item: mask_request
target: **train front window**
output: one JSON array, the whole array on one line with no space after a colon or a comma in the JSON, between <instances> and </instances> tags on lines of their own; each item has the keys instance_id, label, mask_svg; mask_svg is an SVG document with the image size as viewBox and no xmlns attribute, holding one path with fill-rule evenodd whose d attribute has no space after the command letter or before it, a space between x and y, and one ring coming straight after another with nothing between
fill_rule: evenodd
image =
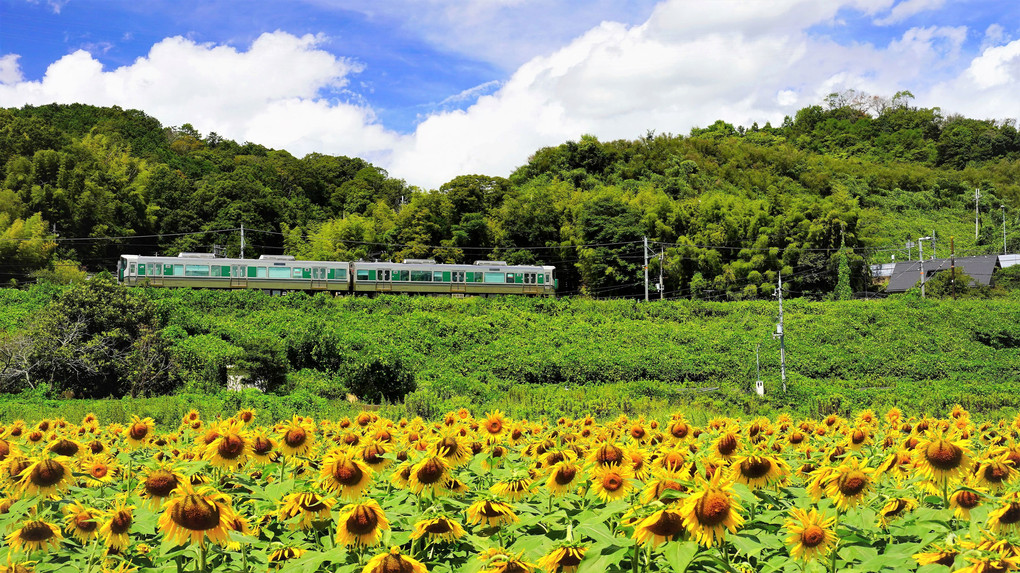
<instances>
[{"instance_id":1,"label":"train front window","mask_svg":"<svg viewBox=\"0 0 1020 573\"><path fill-rule=\"evenodd\" d=\"M369 280L369 271L366 269L360 269L356 271L356 280L361 281L365 281Z\"/></svg>"}]
</instances>

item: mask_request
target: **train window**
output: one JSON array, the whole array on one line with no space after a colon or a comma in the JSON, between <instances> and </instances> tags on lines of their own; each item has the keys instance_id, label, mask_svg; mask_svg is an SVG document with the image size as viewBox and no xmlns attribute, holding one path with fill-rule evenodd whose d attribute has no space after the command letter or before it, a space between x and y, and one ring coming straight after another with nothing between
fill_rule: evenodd
<instances>
[{"instance_id":1,"label":"train window","mask_svg":"<svg viewBox=\"0 0 1020 573\"><path fill-rule=\"evenodd\" d=\"M380 271L382 275L382 279L380 280L386 281L390 281L391 277L391 272L389 269L385 269Z\"/></svg>"},{"instance_id":2,"label":"train window","mask_svg":"<svg viewBox=\"0 0 1020 573\"><path fill-rule=\"evenodd\" d=\"M440 282L449 281L449 273L446 273L446 277L444 280L444 273L440 271L434 271L432 279L434 282Z\"/></svg>"},{"instance_id":3,"label":"train window","mask_svg":"<svg viewBox=\"0 0 1020 573\"><path fill-rule=\"evenodd\" d=\"M268 271L267 267L256 267L256 278L268 278Z\"/></svg>"},{"instance_id":4,"label":"train window","mask_svg":"<svg viewBox=\"0 0 1020 573\"><path fill-rule=\"evenodd\" d=\"M268 278L290 278L291 272L289 268L283 267L268 267Z\"/></svg>"},{"instance_id":5,"label":"train window","mask_svg":"<svg viewBox=\"0 0 1020 573\"><path fill-rule=\"evenodd\" d=\"M497 272L484 272L484 283L504 283L504 274ZM476 273L476 276L480 273Z\"/></svg>"},{"instance_id":6,"label":"train window","mask_svg":"<svg viewBox=\"0 0 1020 573\"><path fill-rule=\"evenodd\" d=\"M302 269L300 268L293 268L292 270L291 268L292 278L301 278L302 276Z\"/></svg>"},{"instance_id":7,"label":"train window","mask_svg":"<svg viewBox=\"0 0 1020 573\"><path fill-rule=\"evenodd\" d=\"M552 283L550 273L546 273L545 276L546 283Z\"/></svg>"},{"instance_id":8,"label":"train window","mask_svg":"<svg viewBox=\"0 0 1020 573\"><path fill-rule=\"evenodd\" d=\"M409 280L409 271L407 270L401 270L396 272L400 273L399 274L399 279L394 280L407 281Z\"/></svg>"},{"instance_id":9,"label":"train window","mask_svg":"<svg viewBox=\"0 0 1020 573\"><path fill-rule=\"evenodd\" d=\"M426 282L431 282L432 278L432 274L431 271L426 271L414 270L410 271L410 275L411 281Z\"/></svg>"},{"instance_id":10,"label":"train window","mask_svg":"<svg viewBox=\"0 0 1020 573\"><path fill-rule=\"evenodd\" d=\"M369 273L367 269L358 269L356 272L356 280L361 281L365 281L369 280Z\"/></svg>"},{"instance_id":11,"label":"train window","mask_svg":"<svg viewBox=\"0 0 1020 573\"><path fill-rule=\"evenodd\" d=\"M182 264L174 264L173 267L173 276L184 276L185 274L184 269L184 265Z\"/></svg>"},{"instance_id":12,"label":"train window","mask_svg":"<svg viewBox=\"0 0 1020 573\"><path fill-rule=\"evenodd\" d=\"M209 265L185 265L185 276L204 277L209 277Z\"/></svg>"},{"instance_id":13,"label":"train window","mask_svg":"<svg viewBox=\"0 0 1020 573\"><path fill-rule=\"evenodd\" d=\"M136 263L133 263L133 262L129 264L128 275L132 275L136 274Z\"/></svg>"},{"instance_id":14,"label":"train window","mask_svg":"<svg viewBox=\"0 0 1020 573\"><path fill-rule=\"evenodd\" d=\"M514 283L514 274L512 273L506 273L506 283L510 284Z\"/></svg>"},{"instance_id":15,"label":"train window","mask_svg":"<svg viewBox=\"0 0 1020 573\"><path fill-rule=\"evenodd\" d=\"M216 277L220 276L220 268L222 268L218 265L211 265L210 268L210 276Z\"/></svg>"}]
</instances>

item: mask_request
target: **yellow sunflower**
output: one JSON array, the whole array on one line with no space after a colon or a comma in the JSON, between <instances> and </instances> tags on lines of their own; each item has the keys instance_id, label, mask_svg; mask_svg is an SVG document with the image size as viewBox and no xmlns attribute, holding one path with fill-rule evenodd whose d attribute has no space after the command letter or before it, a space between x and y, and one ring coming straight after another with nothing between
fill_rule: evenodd
<instances>
[{"instance_id":1,"label":"yellow sunflower","mask_svg":"<svg viewBox=\"0 0 1020 573\"><path fill-rule=\"evenodd\" d=\"M23 548L28 552L44 549L51 547L55 550L59 548L60 542L63 538L58 527L43 520L35 520L26 522L18 529L8 535L6 539L12 551L17 552Z\"/></svg>"},{"instance_id":2,"label":"yellow sunflower","mask_svg":"<svg viewBox=\"0 0 1020 573\"><path fill-rule=\"evenodd\" d=\"M523 552L516 554L511 554L504 549L491 549L479 554L478 558L486 562L486 566L478 573L533 573L537 566L524 560L523 556Z\"/></svg>"},{"instance_id":3,"label":"yellow sunflower","mask_svg":"<svg viewBox=\"0 0 1020 573\"><path fill-rule=\"evenodd\" d=\"M279 438L278 445L281 452L288 456L303 456L308 454L315 439L315 426L307 420L295 415L289 422L278 424L276 430Z\"/></svg>"},{"instance_id":4,"label":"yellow sunflower","mask_svg":"<svg viewBox=\"0 0 1020 573\"><path fill-rule=\"evenodd\" d=\"M1020 530L1020 494L1013 493L1002 499L1003 505L990 513L988 517L987 525L992 532L998 535L1002 532L1007 533Z\"/></svg>"},{"instance_id":5,"label":"yellow sunflower","mask_svg":"<svg viewBox=\"0 0 1020 573\"><path fill-rule=\"evenodd\" d=\"M590 476L591 486L597 496L605 503L623 498L633 487L633 472L625 465L596 467Z\"/></svg>"},{"instance_id":6,"label":"yellow sunflower","mask_svg":"<svg viewBox=\"0 0 1020 573\"><path fill-rule=\"evenodd\" d=\"M959 549L946 545L936 545L929 547L930 551L918 553L911 556L922 566L934 564L952 568L954 564L956 556L960 554Z\"/></svg>"},{"instance_id":7,"label":"yellow sunflower","mask_svg":"<svg viewBox=\"0 0 1020 573\"><path fill-rule=\"evenodd\" d=\"M353 500L359 498L372 481L373 470L357 457L341 449L335 449L323 457L320 473L320 485L328 493L339 495L342 500Z\"/></svg>"},{"instance_id":8,"label":"yellow sunflower","mask_svg":"<svg viewBox=\"0 0 1020 573\"><path fill-rule=\"evenodd\" d=\"M84 507L81 503L76 501L72 504L65 507L65 530L83 544L92 539L94 539L98 536L101 514L98 510Z\"/></svg>"},{"instance_id":9,"label":"yellow sunflower","mask_svg":"<svg viewBox=\"0 0 1020 573\"><path fill-rule=\"evenodd\" d=\"M71 457L75 457L81 455L85 450L84 446L76 441L65 438L60 438L48 444L46 451L56 456Z\"/></svg>"},{"instance_id":10,"label":"yellow sunflower","mask_svg":"<svg viewBox=\"0 0 1020 573\"><path fill-rule=\"evenodd\" d=\"M861 467L857 457L850 457L848 461L835 468L828 480L825 490L826 494L832 499L839 510L844 511L859 504L870 491L873 483L871 474L875 471L871 468Z\"/></svg>"},{"instance_id":11,"label":"yellow sunflower","mask_svg":"<svg viewBox=\"0 0 1020 573\"><path fill-rule=\"evenodd\" d=\"M895 498L888 501L882 508L879 513L880 526L887 527L890 522L915 509L918 507L918 502L911 498Z\"/></svg>"},{"instance_id":12,"label":"yellow sunflower","mask_svg":"<svg viewBox=\"0 0 1020 573\"><path fill-rule=\"evenodd\" d=\"M682 493L686 492L688 488L680 481L667 474L667 475L650 480L645 485L641 493L640 501L645 504L649 504L657 500L667 503L665 496L667 491Z\"/></svg>"},{"instance_id":13,"label":"yellow sunflower","mask_svg":"<svg viewBox=\"0 0 1020 573\"><path fill-rule=\"evenodd\" d=\"M426 492L436 495L445 493L445 483L449 476L450 465L442 456L434 455L423 459L412 467L409 475L408 486L411 491L418 495Z\"/></svg>"},{"instance_id":14,"label":"yellow sunflower","mask_svg":"<svg viewBox=\"0 0 1020 573\"><path fill-rule=\"evenodd\" d=\"M300 517L300 519L289 524L290 528L304 530L312 528L316 522L326 522L330 517L330 511L336 501L331 498L323 498L313 492L299 492L286 495L280 503L280 507L278 511L279 518L284 521L291 520L296 517Z\"/></svg>"},{"instance_id":15,"label":"yellow sunflower","mask_svg":"<svg viewBox=\"0 0 1020 573\"><path fill-rule=\"evenodd\" d=\"M472 457L472 453L468 444L464 442L458 434L451 432L446 432L430 447L429 452L433 455L441 458L448 462L451 467L456 467L468 463Z\"/></svg>"},{"instance_id":16,"label":"yellow sunflower","mask_svg":"<svg viewBox=\"0 0 1020 573\"><path fill-rule=\"evenodd\" d=\"M1002 454L993 458L984 460L975 465L974 471L974 475L979 485L983 486L995 491L1000 491L1007 485L1013 482L1020 473L1014 466L1009 459L1008 454Z\"/></svg>"},{"instance_id":17,"label":"yellow sunflower","mask_svg":"<svg viewBox=\"0 0 1020 573\"><path fill-rule=\"evenodd\" d=\"M256 429L251 436L251 459L256 463L264 464L272 461L275 453L276 443L272 438L268 437L264 431L260 429Z\"/></svg>"},{"instance_id":18,"label":"yellow sunflower","mask_svg":"<svg viewBox=\"0 0 1020 573\"><path fill-rule=\"evenodd\" d=\"M507 424L506 420L500 410L496 410L495 412L486 413L486 417L482 422L482 426L486 434L491 437L497 437L503 434L506 429Z\"/></svg>"},{"instance_id":19,"label":"yellow sunflower","mask_svg":"<svg viewBox=\"0 0 1020 573\"><path fill-rule=\"evenodd\" d=\"M650 543L653 548L665 542L675 540L685 531L683 514L675 509L666 508L657 511L639 522L635 527L633 537L639 544L644 545Z\"/></svg>"},{"instance_id":20,"label":"yellow sunflower","mask_svg":"<svg viewBox=\"0 0 1020 573\"><path fill-rule=\"evenodd\" d=\"M789 467L784 460L764 455L750 455L748 456L740 456L735 458L731 470L732 474L731 478L748 486L752 489L756 489L777 483L785 479L789 472Z\"/></svg>"},{"instance_id":21,"label":"yellow sunflower","mask_svg":"<svg viewBox=\"0 0 1020 573\"><path fill-rule=\"evenodd\" d=\"M588 548L578 545L561 545L556 548L538 560L538 567L549 573L574 573L583 559Z\"/></svg>"},{"instance_id":22,"label":"yellow sunflower","mask_svg":"<svg viewBox=\"0 0 1020 573\"><path fill-rule=\"evenodd\" d=\"M478 500L466 509L469 524L484 524L488 526L496 527L517 522L518 518L512 508L507 504L502 502L490 500Z\"/></svg>"},{"instance_id":23,"label":"yellow sunflower","mask_svg":"<svg viewBox=\"0 0 1020 573\"><path fill-rule=\"evenodd\" d=\"M789 535L785 542L791 547L790 553L793 558L808 561L816 559L824 559L827 554L835 545L836 535L833 529L835 518L825 518L813 508L810 512L797 508L791 510L791 519L787 520L784 526Z\"/></svg>"},{"instance_id":24,"label":"yellow sunflower","mask_svg":"<svg viewBox=\"0 0 1020 573\"><path fill-rule=\"evenodd\" d=\"M119 551L125 549L129 544L130 540L128 535L134 520L133 513L135 506L129 505L122 499L118 499L112 509L105 514L99 533L108 549Z\"/></svg>"},{"instance_id":25,"label":"yellow sunflower","mask_svg":"<svg viewBox=\"0 0 1020 573\"><path fill-rule=\"evenodd\" d=\"M212 466L230 471L244 466L252 454L252 444L247 432L242 431L242 425L236 422L232 424L225 424L220 427L218 437L206 446L202 454L202 459L208 461Z\"/></svg>"},{"instance_id":26,"label":"yellow sunflower","mask_svg":"<svg viewBox=\"0 0 1020 573\"><path fill-rule=\"evenodd\" d=\"M420 562L408 556L402 554L399 547L393 546L388 552L377 555L368 561L361 573L428 573L427 568Z\"/></svg>"},{"instance_id":27,"label":"yellow sunflower","mask_svg":"<svg viewBox=\"0 0 1020 573\"><path fill-rule=\"evenodd\" d=\"M507 498L511 501L518 501L535 493L535 491L532 486L532 480L527 478L514 478L509 480L495 483L489 490L492 494Z\"/></svg>"},{"instance_id":28,"label":"yellow sunflower","mask_svg":"<svg viewBox=\"0 0 1020 573\"><path fill-rule=\"evenodd\" d=\"M716 471L710 482L698 477L701 484L700 489L684 500L681 509L684 519L684 526L698 542L706 546L710 546L718 539L721 543L727 529L732 533L745 522L739 513L742 509L733 491L732 482L722 482L723 471Z\"/></svg>"},{"instance_id":29,"label":"yellow sunflower","mask_svg":"<svg viewBox=\"0 0 1020 573\"><path fill-rule=\"evenodd\" d=\"M569 493L576 485L580 481L581 469L577 464L570 460L566 460L553 465L549 470L549 476L546 481L546 486L552 495L559 496Z\"/></svg>"},{"instance_id":30,"label":"yellow sunflower","mask_svg":"<svg viewBox=\"0 0 1020 573\"><path fill-rule=\"evenodd\" d=\"M958 478L968 470L970 465L970 454L968 440L954 440L941 437L932 437L918 442L914 449L916 461L919 467L921 474L938 483L943 484L950 480Z\"/></svg>"},{"instance_id":31,"label":"yellow sunflower","mask_svg":"<svg viewBox=\"0 0 1020 573\"><path fill-rule=\"evenodd\" d=\"M452 542L457 540L465 535L465 531L458 522L445 516L441 516L433 518L417 521L414 526L414 530L411 534L411 539L418 539L427 535L430 541L439 541Z\"/></svg>"},{"instance_id":32,"label":"yellow sunflower","mask_svg":"<svg viewBox=\"0 0 1020 573\"><path fill-rule=\"evenodd\" d=\"M18 482L21 492L32 495L50 495L67 489L73 482L72 472L69 466L58 458L42 458L30 464L21 474L20 481Z\"/></svg>"},{"instance_id":33,"label":"yellow sunflower","mask_svg":"<svg viewBox=\"0 0 1020 573\"><path fill-rule=\"evenodd\" d=\"M337 542L349 547L353 546L360 547L373 546L381 542L382 532L391 528L382 509L376 501L370 499L363 502L346 506L341 511L337 520L337 531L336 536Z\"/></svg>"},{"instance_id":34,"label":"yellow sunflower","mask_svg":"<svg viewBox=\"0 0 1020 573\"><path fill-rule=\"evenodd\" d=\"M143 419L136 415L132 415L132 423L127 427L126 434L127 443L129 449L138 447L147 442L150 438L155 425L153 419L149 417Z\"/></svg>"},{"instance_id":35,"label":"yellow sunflower","mask_svg":"<svg viewBox=\"0 0 1020 573\"><path fill-rule=\"evenodd\" d=\"M952 494L949 499L950 505L954 510L954 514L958 519L965 520L970 520L970 511L982 503L983 493L981 490L961 489Z\"/></svg>"},{"instance_id":36,"label":"yellow sunflower","mask_svg":"<svg viewBox=\"0 0 1020 573\"><path fill-rule=\"evenodd\" d=\"M163 465L144 470L140 477L138 489L141 498L146 501L147 506L155 510L179 487L187 481L175 468Z\"/></svg>"},{"instance_id":37,"label":"yellow sunflower","mask_svg":"<svg viewBox=\"0 0 1020 573\"><path fill-rule=\"evenodd\" d=\"M287 562L298 559L306 553L306 550L296 547L284 547L273 550L269 555L267 560L270 567L274 570L278 570L283 568Z\"/></svg>"},{"instance_id":38,"label":"yellow sunflower","mask_svg":"<svg viewBox=\"0 0 1020 573\"><path fill-rule=\"evenodd\" d=\"M204 544L206 536L218 545L224 545L228 542L229 522L234 516L234 512L230 505L230 497L207 486L194 490L189 484L178 489L174 495L163 505L163 512L158 521L159 528L167 539L181 545L187 542L193 544Z\"/></svg>"},{"instance_id":39,"label":"yellow sunflower","mask_svg":"<svg viewBox=\"0 0 1020 573\"><path fill-rule=\"evenodd\" d=\"M85 475L85 482L91 486L96 487L108 484L112 482L118 473L117 467L114 463L112 458L105 454L89 456L80 462L80 468Z\"/></svg>"}]
</instances>

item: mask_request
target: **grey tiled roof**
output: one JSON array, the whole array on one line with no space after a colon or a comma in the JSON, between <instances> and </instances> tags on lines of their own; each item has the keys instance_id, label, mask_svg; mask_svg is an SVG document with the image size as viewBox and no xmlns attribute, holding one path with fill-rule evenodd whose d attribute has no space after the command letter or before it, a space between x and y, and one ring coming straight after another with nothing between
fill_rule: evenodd
<instances>
[{"instance_id":1,"label":"grey tiled roof","mask_svg":"<svg viewBox=\"0 0 1020 573\"><path fill-rule=\"evenodd\" d=\"M994 271L999 265L999 255L984 255L983 256L959 257L955 259L956 266L962 268L963 272L975 280L977 285L989 286ZM917 261L897 262L885 291L890 293L903 292L920 284L920 263ZM925 281L930 280L938 271L950 269L951 259L944 259L924 260Z\"/></svg>"}]
</instances>

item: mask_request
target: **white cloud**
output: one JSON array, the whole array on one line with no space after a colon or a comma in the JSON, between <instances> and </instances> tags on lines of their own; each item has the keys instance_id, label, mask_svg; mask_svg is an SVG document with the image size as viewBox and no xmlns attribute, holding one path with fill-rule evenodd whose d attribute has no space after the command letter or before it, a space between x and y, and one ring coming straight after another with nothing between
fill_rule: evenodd
<instances>
[{"instance_id":1,"label":"white cloud","mask_svg":"<svg viewBox=\"0 0 1020 573\"><path fill-rule=\"evenodd\" d=\"M346 103L327 103L322 95L336 95L347 85L349 76L360 70L359 65L316 48L322 38L310 35L298 37L282 32L260 35L245 52L231 47L197 43L180 37L168 38L154 45L146 56L129 65L105 72L101 63L83 49L68 55L50 65L41 81L19 82L16 57L6 56L0 65L2 76L15 78L0 85L0 106L77 102L140 109L169 125L190 123L203 132L215 131L228 138L252 141L302 154L313 151L359 155L368 158L383 158L397 137L378 124L370 108Z\"/></svg>"},{"instance_id":2,"label":"white cloud","mask_svg":"<svg viewBox=\"0 0 1020 573\"><path fill-rule=\"evenodd\" d=\"M895 24L903 21L922 12L940 9L944 4L946 0L903 0L894 6L886 17L874 19L875 25L885 26Z\"/></svg>"},{"instance_id":3,"label":"white cloud","mask_svg":"<svg viewBox=\"0 0 1020 573\"><path fill-rule=\"evenodd\" d=\"M23 77L18 61L20 56L16 54L8 54L0 57L0 85L12 85L22 81Z\"/></svg>"}]
</instances>

